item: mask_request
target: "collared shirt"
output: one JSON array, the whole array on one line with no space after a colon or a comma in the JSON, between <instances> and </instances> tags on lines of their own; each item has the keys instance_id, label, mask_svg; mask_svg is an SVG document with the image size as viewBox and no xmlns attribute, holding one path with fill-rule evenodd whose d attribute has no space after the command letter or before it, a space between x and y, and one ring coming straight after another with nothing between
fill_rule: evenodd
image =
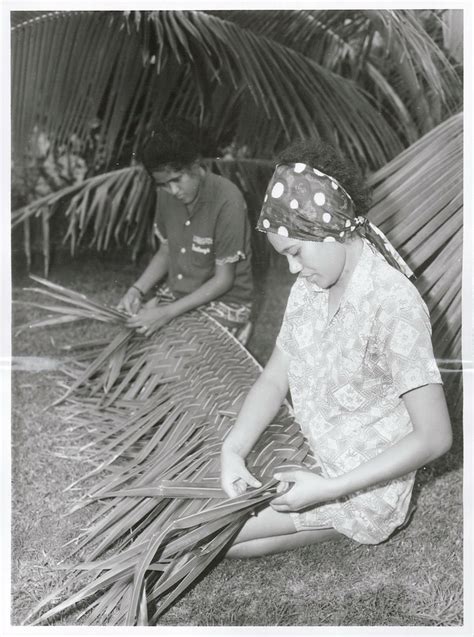
<instances>
[{"instance_id":1,"label":"collared shirt","mask_svg":"<svg viewBox=\"0 0 474 637\"><path fill-rule=\"evenodd\" d=\"M302 277L298 278L291 290L277 345L290 358L289 383L296 417L326 477L335 477L349 471L381 453L408 434L413 428L409 415L401 396L407 391L431 383L440 383L441 379L432 350L430 321L427 308L413 284L403 275L390 266L377 251L365 241L362 252L335 315L328 321L328 292ZM292 514L296 527L300 529L329 526L362 543L379 543L405 520L413 487L415 471L405 476L355 493L339 500L318 506L306 512Z\"/></svg>"},{"instance_id":2,"label":"collared shirt","mask_svg":"<svg viewBox=\"0 0 474 637\"><path fill-rule=\"evenodd\" d=\"M179 298L192 292L214 276L216 264L236 263L234 286L218 299L227 303L250 304L252 299L252 279L250 253L250 229L245 201L239 189L230 181L220 176L207 172L201 184L197 199L191 211L181 202L170 194L163 191L158 191L154 230L161 241L169 243L169 261L168 284L175 296Z\"/></svg>"}]
</instances>

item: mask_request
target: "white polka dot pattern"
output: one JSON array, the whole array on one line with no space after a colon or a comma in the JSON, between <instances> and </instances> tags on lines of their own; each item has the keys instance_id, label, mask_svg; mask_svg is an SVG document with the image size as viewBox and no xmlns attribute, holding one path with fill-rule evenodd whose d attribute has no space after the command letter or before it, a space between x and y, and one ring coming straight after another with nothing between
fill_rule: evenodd
<instances>
[{"instance_id":1,"label":"white polka dot pattern","mask_svg":"<svg viewBox=\"0 0 474 637\"><path fill-rule=\"evenodd\" d=\"M271 194L272 198L280 198L282 195L284 191L284 187L282 183L281 182L277 182L273 187Z\"/></svg>"},{"instance_id":2,"label":"white polka dot pattern","mask_svg":"<svg viewBox=\"0 0 474 637\"><path fill-rule=\"evenodd\" d=\"M364 217L354 217L354 205L349 195L335 178L302 162L278 164L268 186L257 227L264 232L275 230L281 236L305 240L330 242L339 241L343 242L351 233L360 231L383 254L390 264L401 270L409 278L412 272L381 231Z\"/></svg>"}]
</instances>

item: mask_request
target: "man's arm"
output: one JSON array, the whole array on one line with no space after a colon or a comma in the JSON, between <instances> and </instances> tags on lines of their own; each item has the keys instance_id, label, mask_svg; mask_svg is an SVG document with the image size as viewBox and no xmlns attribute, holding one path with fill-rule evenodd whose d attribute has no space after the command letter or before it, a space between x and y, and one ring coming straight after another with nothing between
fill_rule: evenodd
<instances>
[{"instance_id":1,"label":"man's arm","mask_svg":"<svg viewBox=\"0 0 474 637\"><path fill-rule=\"evenodd\" d=\"M166 324L171 320L182 314L208 303L221 296L230 289L233 285L235 277L235 263L228 263L221 265L216 265L214 276L207 281L194 291L187 295L171 303L148 309L144 309L138 314L129 320L128 325L137 329L138 332L147 336Z\"/></svg>"},{"instance_id":2,"label":"man's arm","mask_svg":"<svg viewBox=\"0 0 474 637\"><path fill-rule=\"evenodd\" d=\"M199 306L210 302L221 296L231 289L234 283L236 263L227 263L222 265L215 265L215 275L194 291L171 304L173 316L177 316L193 309Z\"/></svg>"},{"instance_id":3,"label":"man's arm","mask_svg":"<svg viewBox=\"0 0 474 637\"><path fill-rule=\"evenodd\" d=\"M167 243L162 243L158 251L153 257L145 270L139 278L127 291L118 304L118 309L123 309L130 314L135 314L141 307L143 296L159 281L167 274L169 265L169 249Z\"/></svg>"},{"instance_id":4,"label":"man's arm","mask_svg":"<svg viewBox=\"0 0 474 637\"><path fill-rule=\"evenodd\" d=\"M136 286L145 294L167 274L169 266L169 248L167 243L162 243L157 253L153 257L145 270L134 285Z\"/></svg>"}]
</instances>

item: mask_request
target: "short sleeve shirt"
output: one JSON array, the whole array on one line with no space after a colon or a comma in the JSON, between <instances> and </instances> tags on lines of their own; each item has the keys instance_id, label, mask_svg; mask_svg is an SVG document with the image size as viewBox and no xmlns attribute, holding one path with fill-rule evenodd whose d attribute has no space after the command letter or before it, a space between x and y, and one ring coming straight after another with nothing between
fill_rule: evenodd
<instances>
[{"instance_id":1,"label":"short sleeve shirt","mask_svg":"<svg viewBox=\"0 0 474 637\"><path fill-rule=\"evenodd\" d=\"M390 266L373 247L364 240L363 250L337 311L328 322L328 292L302 277L298 278L291 290L277 345L290 358L289 383L296 417L325 475L331 478L347 472L377 455L400 440L413 429L408 412L401 397L405 392L430 383L442 383L432 349L430 320L427 308L413 284L402 274ZM377 543L383 541L405 520L413 487L415 471L403 477L357 492L339 500L323 504L303 513L292 513L296 527L300 529L329 526L362 543Z\"/></svg>"},{"instance_id":2,"label":"short sleeve shirt","mask_svg":"<svg viewBox=\"0 0 474 637\"><path fill-rule=\"evenodd\" d=\"M228 263L236 263L234 286L218 299L227 303L250 304L252 299L252 280L250 250L250 229L245 201L239 189L230 181L220 176L207 172L201 184L197 200L191 213L184 204L170 194L163 191L158 191L154 230L160 240L168 243L170 258L168 277L168 286L178 298L194 291L214 275L216 265Z\"/></svg>"}]
</instances>

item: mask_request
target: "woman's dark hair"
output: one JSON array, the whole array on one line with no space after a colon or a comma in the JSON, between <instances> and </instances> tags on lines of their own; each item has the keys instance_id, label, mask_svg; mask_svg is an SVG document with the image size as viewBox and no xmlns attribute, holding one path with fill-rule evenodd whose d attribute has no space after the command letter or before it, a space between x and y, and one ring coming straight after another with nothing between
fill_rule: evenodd
<instances>
[{"instance_id":1,"label":"woman's dark hair","mask_svg":"<svg viewBox=\"0 0 474 637\"><path fill-rule=\"evenodd\" d=\"M151 134L151 136L143 146L139 158L150 175L154 171L169 167L175 170L180 170L191 165L200 158L199 135L198 130L189 120L178 118L165 120L157 125Z\"/></svg>"},{"instance_id":2,"label":"woman's dark hair","mask_svg":"<svg viewBox=\"0 0 474 637\"><path fill-rule=\"evenodd\" d=\"M335 148L326 143L315 139L306 141L296 142L281 152L277 158L277 163L305 163L336 179L352 198L356 215L365 215L370 206L371 194L360 172L352 162L339 154Z\"/></svg>"}]
</instances>

